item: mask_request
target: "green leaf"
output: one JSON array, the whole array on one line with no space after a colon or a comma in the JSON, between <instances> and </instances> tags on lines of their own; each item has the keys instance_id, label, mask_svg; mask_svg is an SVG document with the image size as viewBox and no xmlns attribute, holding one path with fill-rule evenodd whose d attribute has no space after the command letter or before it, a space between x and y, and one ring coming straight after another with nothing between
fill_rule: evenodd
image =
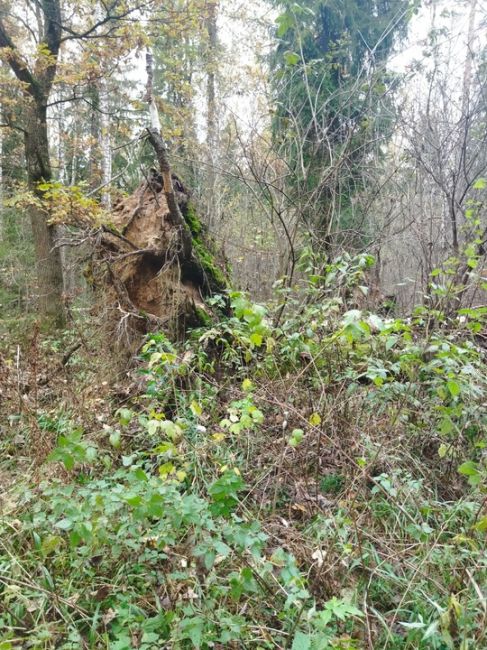
<instances>
[{"instance_id":1,"label":"green leaf","mask_svg":"<svg viewBox=\"0 0 487 650\"><path fill-rule=\"evenodd\" d=\"M480 178L476 180L473 185L473 189L482 190L486 188L487 186L487 180L484 178Z\"/></svg>"},{"instance_id":2,"label":"green leaf","mask_svg":"<svg viewBox=\"0 0 487 650\"><path fill-rule=\"evenodd\" d=\"M62 543L62 538L59 536L51 535L43 539L41 547L42 555L46 557L55 551Z\"/></svg>"},{"instance_id":3,"label":"green leaf","mask_svg":"<svg viewBox=\"0 0 487 650\"><path fill-rule=\"evenodd\" d=\"M142 468L138 467L134 470L133 474L136 479L140 481L146 482L148 481L148 477L144 470Z\"/></svg>"},{"instance_id":4,"label":"green leaf","mask_svg":"<svg viewBox=\"0 0 487 650\"><path fill-rule=\"evenodd\" d=\"M171 474L171 473L175 472L175 468L173 463L169 462L162 464L158 469L159 473L162 478L164 478Z\"/></svg>"},{"instance_id":5,"label":"green leaf","mask_svg":"<svg viewBox=\"0 0 487 650\"><path fill-rule=\"evenodd\" d=\"M254 332L250 337L251 342L257 347L259 347L262 345L263 339L262 335L256 332Z\"/></svg>"},{"instance_id":6,"label":"green leaf","mask_svg":"<svg viewBox=\"0 0 487 650\"><path fill-rule=\"evenodd\" d=\"M197 417L200 417L202 414L202 408L200 404L194 400L193 400L190 405L190 409L193 414Z\"/></svg>"},{"instance_id":7,"label":"green leaf","mask_svg":"<svg viewBox=\"0 0 487 650\"><path fill-rule=\"evenodd\" d=\"M459 383L453 380L449 380L447 383L447 387L450 393L453 397L457 397L460 393L461 391L461 387Z\"/></svg>"},{"instance_id":8,"label":"green leaf","mask_svg":"<svg viewBox=\"0 0 487 650\"><path fill-rule=\"evenodd\" d=\"M154 436L157 431L161 423L157 420L149 420L147 423L147 431L149 435Z\"/></svg>"},{"instance_id":9,"label":"green leaf","mask_svg":"<svg viewBox=\"0 0 487 650\"><path fill-rule=\"evenodd\" d=\"M109 437L109 441L112 446L116 449L120 448L121 442L121 435L119 430L115 430Z\"/></svg>"},{"instance_id":10,"label":"green leaf","mask_svg":"<svg viewBox=\"0 0 487 650\"><path fill-rule=\"evenodd\" d=\"M287 65L296 65L300 60L300 55L294 52L289 51L284 53L284 59Z\"/></svg>"},{"instance_id":11,"label":"green leaf","mask_svg":"<svg viewBox=\"0 0 487 650\"><path fill-rule=\"evenodd\" d=\"M441 422L439 428L439 430L441 434L446 435L450 434L454 429L454 425L451 419L447 417L445 417Z\"/></svg>"},{"instance_id":12,"label":"green leaf","mask_svg":"<svg viewBox=\"0 0 487 650\"><path fill-rule=\"evenodd\" d=\"M440 458L444 458L447 454L448 450L448 446L445 444L441 444L438 449L438 455Z\"/></svg>"},{"instance_id":13,"label":"green leaf","mask_svg":"<svg viewBox=\"0 0 487 650\"><path fill-rule=\"evenodd\" d=\"M173 443L168 441L166 441L155 447L154 452L158 454L167 454L171 456L177 455L177 449Z\"/></svg>"},{"instance_id":14,"label":"green leaf","mask_svg":"<svg viewBox=\"0 0 487 650\"><path fill-rule=\"evenodd\" d=\"M459 473L468 477L468 481L471 486L474 487L478 486L482 480L482 475L479 469L479 464L472 461L467 461L458 467L458 471Z\"/></svg>"},{"instance_id":15,"label":"green leaf","mask_svg":"<svg viewBox=\"0 0 487 650\"><path fill-rule=\"evenodd\" d=\"M482 533L487 532L487 515L481 518L475 525L475 530L476 530Z\"/></svg>"},{"instance_id":16,"label":"green leaf","mask_svg":"<svg viewBox=\"0 0 487 650\"><path fill-rule=\"evenodd\" d=\"M398 337L396 336L389 336L386 341L386 350L389 351L393 348L396 343L398 339Z\"/></svg>"},{"instance_id":17,"label":"green leaf","mask_svg":"<svg viewBox=\"0 0 487 650\"><path fill-rule=\"evenodd\" d=\"M119 421L121 425L125 426L129 424L133 416L133 412L130 409L126 408L123 408L119 409L117 413L118 413Z\"/></svg>"},{"instance_id":18,"label":"green leaf","mask_svg":"<svg viewBox=\"0 0 487 650\"><path fill-rule=\"evenodd\" d=\"M62 461L65 467L68 471L71 471L74 467L75 462L74 457L70 454L67 453L62 455Z\"/></svg>"},{"instance_id":19,"label":"green leaf","mask_svg":"<svg viewBox=\"0 0 487 650\"><path fill-rule=\"evenodd\" d=\"M292 650L309 650L311 647L311 643L312 637L308 634L299 631L295 634L292 645Z\"/></svg>"},{"instance_id":20,"label":"green leaf","mask_svg":"<svg viewBox=\"0 0 487 650\"><path fill-rule=\"evenodd\" d=\"M191 618L184 618L180 623L180 627L182 634L182 639L190 639L193 644L193 646L197 648L201 647L201 644L205 622L203 618L199 617L193 617Z\"/></svg>"},{"instance_id":21,"label":"green leaf","mask_svg":"<svg viewBox=\"0 0 487 650\"><path fill-rule=\"evenodd\" d=\"M171 420L163 420L159 422L159 428L168 438L172 440L176 440L181 434L181 430L179 426ZM193 403L196 404L196 402Z\"/></svg>"},{"instance_id":22,"label":"green leaf","mask_svg":"<svg viewBox=\"0 0 487 650\"><path fill-rule=\"evenodd\" d=\"M277 17L276 22L278 26L277 33L277 38L282 38L287 32L294 24L294 20L291 13L286 12L281 15Z\"/></svg>"},{"instance_id":23,"label":"green leaf","mask_svg":"<svg viewBox=\"0 0 487 650\"><path fill-rule=\"evenodd\" d=\"M479 473L478 468L478 464L472 461L469 461L465 462L459 466L457 471L461 474L467 476L473 476L478 474Z\"/></svg>"},{"instance_id":24,"label":"green leaf","mask_svg":"<svg viewBox=\"0 0 487 650\"><path fill-rule=\"evenodd\" d=\"M292 432L290 439L289 437L289 442L290 446L295 447L297 447L301 442L304 436L304 431L301 429L294 429Z\"/></svg>"},{"instance_id":25,"label":"green leaf","mask_svg":"<svg viewBox=\"0 0 487 650\"><path fill-rule=\"evenodd\" d=\"M141 495L135 494L130 494L126 496L125 495L125 500L130 506L135 507L139 506L142 502L142 498Z\"/></svg>"},{"instance_id":26,"label":"green leaf","mask_svg":"<svg viewBox=\"0 0 487 650\"><path fill-rule=\"evenodd\" d=\"M374 330L379 332L383 330L384 328L384 323L382 319L378 316L374 314L370 314L368 318L368 322L373 329Z\"/></svg>"},{"instance_id":27,"label":"green leaf","mask_svg":"<svg viewBox=\"0 0 487 650\"><path fill-rule=\"evenodd\" d=\"M64 518L54 524L54 526L61 529L62 530L68 530L73 527L73 523L72 519Z\"/></svg>"}]
</instances>

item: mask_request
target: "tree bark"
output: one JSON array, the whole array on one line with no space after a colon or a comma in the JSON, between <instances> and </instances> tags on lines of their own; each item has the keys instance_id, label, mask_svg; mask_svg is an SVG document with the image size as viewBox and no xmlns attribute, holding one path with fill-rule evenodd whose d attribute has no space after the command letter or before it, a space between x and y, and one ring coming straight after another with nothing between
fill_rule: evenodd
<instances>
[{"instance_id":1,"label":"tree bark","mask_svg":"<svg viewBox=\"0 0 487 650\"><path fill-rule=\"evenodd\" d=\"M102 175L102 170L101 134L100 101L100 92L99 83L97 80L90 83L88 91L91 106L90 119L90 142L89 165L89 183L90 191L94 191L103 184Z\"/></svg>"},{"instance_id":2,"label":"tree bark","mask_svg":"<svg viewBox=\"0 0 487 650\"><path fill-rule=\"evenodd\" d=\"M207 203L207 223L209 228L212 228L218 220L217 215L217 195L215 167L218 142L217 133L216 77L218 37L217 24L217 3L211 0L208 5L208 15L207 20L208 42L207 79L207 163L208 169L207 174L208 180Z\"/></svg>"},{"instance_id":3,"label":"tree bark","mask_svg":"<svg viewBox=\"0 0 487 650\"><path fill-rule=\"evenodd\" d=\"M40 313L52 324L57 327L62 327L65 321L64 314L62 262L60 250L56 245L56 227L48 224L49 216L44 208L34 204L30 209L30 217L36 254L38 302ZM49 182L52 177L49 155L49 151L46 114L46 107L33 104L28 108L26 119L26 128L24 139L27 171L28 187L42 203L44 193L38 188L39 182Z\"/></svg>"},{"instance_id":4,"label":"tree bark","mask_svg":"<svg viewBox=\"0 0 487 650\"><path fill-rule=\"evenodd\" d=\"M62 21L60 0L42 0L37 6L41 8L42 26L42 38L38 58L31 70L14 43L1 11L0 14L0 50L5 49L4 57L18 80L22 82L25 101L23 108L24 120L24 140L28 187L32 191L39 203L31 206L30 215L36 254L39 308L41 316L52 325L61 327L64 323L63 283L60 250L55 245L55 227L49 224L49 213L42 207L43 193L38 186L40 182L49 182L52 178L49 150L47 123L47 105L56 71L62 32Z\"/></svg>"},{"instance_id":5,"label":"tree bark","mask_svg":"<svg viewBox=\"0 0 487 650\"><path fill-rule=\"evenodd\" d=\"M107 82L106 78L102 78L100 82L100 99L99 103L100 111L101 141L102 180L103 188L101 194L101 203L107 210L111 209L111 203L110 183L112 176L112 162L111 145L110 122Z\"/></svg>"},{"instance_id":6,"label":"tree bark","mask_svg":"<svg viewBox=\"0 0 487 650\"><path fill-rule=\"evenodd\" d=\"M4 139L3 130L0 125L0 239L3 240L5 232L4 215L4 176L3 171ZM2 121L2 112L3 114L1 103L0 105L0 124Z\"/></svg>"}]
</instances>

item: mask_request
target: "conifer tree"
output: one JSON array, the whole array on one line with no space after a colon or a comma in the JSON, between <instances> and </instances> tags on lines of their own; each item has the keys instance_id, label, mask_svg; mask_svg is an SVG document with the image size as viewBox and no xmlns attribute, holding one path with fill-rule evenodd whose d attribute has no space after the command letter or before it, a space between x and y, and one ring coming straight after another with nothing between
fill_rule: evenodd
<instances>
[{"instance_id":1,"label":"conifer tree","mask_svg":"<svg viewBox=\"0 0 487 650\"><path fill-rule=\"evenodd\" d=\"M316 248L330 252L334 233L347 226L353 196L365 186L367 177L365 169L369 155L387 139L392 109L390 97L395 78L385 67L397 37L403 36L415 5L401 0L318 0L296 3L289 0L278 0L277 4L283 11L277 20L277 44L272 58L274 98L276 103L274 126L274 140L282 149L290 171L291 185L301 209L300 217L308 226Z\"/></svg>"}]
</instances>

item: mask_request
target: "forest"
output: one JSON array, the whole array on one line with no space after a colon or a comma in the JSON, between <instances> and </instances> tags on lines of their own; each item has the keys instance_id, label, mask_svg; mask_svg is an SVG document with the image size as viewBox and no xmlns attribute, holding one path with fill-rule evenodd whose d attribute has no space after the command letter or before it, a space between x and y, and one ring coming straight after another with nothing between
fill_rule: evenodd
<instances>
[{"instance_id":1,"label":"forest","mask_svg":"<svg viewBox=\"0 0 487 650\"><path fill-rule=\"evenodd\" d=\"M0 0L0 650L487 650L487 0L102 0Z\"/></svg>"}]
</instances>

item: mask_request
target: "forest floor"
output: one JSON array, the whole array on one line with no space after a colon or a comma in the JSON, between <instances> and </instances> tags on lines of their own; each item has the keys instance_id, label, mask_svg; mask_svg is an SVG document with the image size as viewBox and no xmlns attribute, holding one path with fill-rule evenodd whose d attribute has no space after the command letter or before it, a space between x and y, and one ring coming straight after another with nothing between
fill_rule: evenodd
<instances>
[{"instance_id":1,"label":"forest floor","mask_svg":"<svg viewBox=\"0 0 487 650\"><path fill-rule=\"evenodd\" d=\"M106 648L110 650L202 648L376 649L487 648L486 462L487 375L481 337L485 313L473 310L461 320L443 321L423 308L406 320L346 309L339 297L327 296L294 304L288 299L287 315L277 326L272 308L253 304L244 294L232 293L233 315L191 332L184 343L173 343L161 332L147 337L138 356L129 361L109 356L101 335L80 324L54 338L29 327L25 336L3 336L0 357L1 398L0 477L0 648Z\"/></svg>"}]
</instances>

